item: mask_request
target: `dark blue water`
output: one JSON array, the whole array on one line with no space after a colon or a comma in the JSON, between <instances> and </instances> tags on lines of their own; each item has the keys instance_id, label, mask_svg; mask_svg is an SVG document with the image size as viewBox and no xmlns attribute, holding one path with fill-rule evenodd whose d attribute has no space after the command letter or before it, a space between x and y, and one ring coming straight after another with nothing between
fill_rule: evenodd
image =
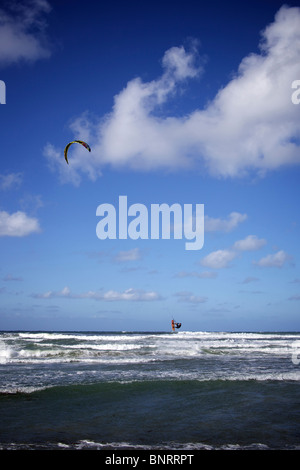
<instances>
[{"instance_id":1,"label":"dark blue water","mask_svg":"<svg viewBox=\"0 0 300 470\"><path fill-rule=\"evenodd\" d=\"M219 333L185 332L174 335L162 333L16 333L3 332L0 337L0 449L231 449L300 449L300 368L298 357L300 333Z\"/></svg>"}]
</instances>

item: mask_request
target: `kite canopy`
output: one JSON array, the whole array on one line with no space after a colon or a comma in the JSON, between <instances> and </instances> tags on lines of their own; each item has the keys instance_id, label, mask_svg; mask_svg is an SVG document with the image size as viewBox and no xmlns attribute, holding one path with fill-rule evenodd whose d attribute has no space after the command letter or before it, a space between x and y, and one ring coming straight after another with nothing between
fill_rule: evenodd
<instances>
[{"instance_id":1,"label":"kite canopy","mask_svg":"<svg viewBox=\"0 0 300 470\"><path fill-rule=\"evenodd\" d=\"M67 157L68 150L70 146L74 143L78 143L84 146L90 153L91 151L91 149L87 143L83 141L79 140L75 140L69 143L68 143L64 150L64 156L67 163L69 163Z\"/></svg>"}]
</instances>

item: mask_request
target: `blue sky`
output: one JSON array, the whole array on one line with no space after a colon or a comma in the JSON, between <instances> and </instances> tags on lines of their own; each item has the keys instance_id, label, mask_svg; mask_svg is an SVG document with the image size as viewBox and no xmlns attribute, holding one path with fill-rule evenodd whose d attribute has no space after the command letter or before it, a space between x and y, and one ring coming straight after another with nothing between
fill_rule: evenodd
<instances>
[{"instance_id":1,"label":"blue sky","mask_svg":"<svg viewBox=\"0 0 300 470\"><path fill-rule=\"evenodd\" d=\"M25 0L21 2L2 1L0 9L0 78L5 84L5 102L0 105L1 163L0 172L0 330L170 330L171 317L181 321L185 330L276 330L299 330L300 285L299 220L300 106L292 102L292 82L300 79L300 3L264 0L244 2L158 1L101 2L74 0ZM117 208L120 195L127 195L129 205L140 202L150 210L151 204L204 204L204 247L200 250L186 251L185 240L100 239L96 236L97 206L108 202ZM78 144L69 149L69 165L64 161L63 148L72 139L86 140L92 148L91 154Z\"/></svg>"}]
</instances>

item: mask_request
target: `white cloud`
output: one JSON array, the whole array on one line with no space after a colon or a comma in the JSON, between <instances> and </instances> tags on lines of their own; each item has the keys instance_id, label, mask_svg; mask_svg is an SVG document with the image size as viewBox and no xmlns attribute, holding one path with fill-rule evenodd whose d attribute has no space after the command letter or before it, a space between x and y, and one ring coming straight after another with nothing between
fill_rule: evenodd
<instances>
[{"instance_id":1,"label":"white cloud","mask_svg":"<svg viewBox=\"0 0 300 470\"><path fill-rule=\"evenodd\" d=\"M105 292L97 291L90 291L78 294L75 294L70 291L69 287L65 287L60 291L50 291L40 294L33 294L33 297L42 299L57 298L82 299L90 299L106 301L151 301L160 300L161 296L157 292L153 291L146 291L137 289L129 288L123 292L119 292L114 290L109 290Z\"/></svg>"},{"instance_id":2,"label":"white cloud","mask_svg":"<svg viewBox=\"0 0 300 470\"><path fill-rule=\"evenodd\" d=\"M188 292L182 291L184 292L178 292L174 295L178 297L180 302L186 302L196 304L203 303L207 301L207 297L202 296L198 296L191 293L192 292Z\"/></svg>"},{"instance_id":3,"label":"white cloud","mask_svg":"<svg viewBox=\"0 0 300 470\"><path fill-rule=\"evenodd\" d=\"M103 300L110 301L115 301L124 300L129 301L148 301L159 300L160 298L159 294L153 291L147 292L130 288L121 293L116 291L112 290L105 292L103 296Z\"/></svg>"},{"instance_id":4,"label":"white cloud","mask_svg":"<svg viewBox=\"0 0 300 470\"><path fill-rule=\"evenodd\" d=\"M282 250L281 250L277 252L278 253L268 255L268 256L262 258L257 262L253 263L261 267L276 267L281 268L287 261L291 259L291 258L287 253Z\"/></svg>"},{"instance_id":5,"label":"white cloud","mask_svg":"<svg viewBox=\"0 0 300 470\"><path fill-rule=\"evenodd\" d=\"M227 218L228 219L212 218L208 216L205 216L205 231L220 231L229 232L236 228L239 224L247 219L247 215L245 214L241 214L237 212L231 212Z\"/></svg>"},{"instance_id":6,"label":"white cloud","mask_svg":"<svg viewBox=\"0 0 300 470\"><path fill-rule=\"evenodd\" d=\"M7 190L13 188L15 189L17 187L21 184L22 180L22 174L20 173L12 173L8 174L5 175L1 174L0 175L0 189L3 190Z\"/></svg>"},{"instance_id":7,"label":"white cloud","mask_svg":"<svg viewBox=\"0 0 300 470\"><path fill-rule=\"evenodd\" d=\"M50 53L45 36L44 32L46 25L42 15L50 12L51 8L49 4L46 0L29 0L26 2L10 2L10 11L5 11L0 8L0 65L6 65L18 62L21 60L30 61L35 61L41 58L49 57Z\"/></svg>"},{"instance_id":8,"label":"white cloud","mask_svg":"<svg viewBox=\"0 0 300 470\"><path fill-rule=\"evenodd\" d=\"M135 248L130 250L124 251L120 251L115 257L115 261L120 262L133 261L141 259L141 253L139 249L137 248Z\"/></svg>"},{"instance_id":9,"label":"white cloud","mask_svg":"<svg viewBox=\"0 0 300 470\"><path fill-rule=\"evenodd\" d=\"M81 179L74 166L74 162L72 165L68 165L68 169L65 161L63 165L63 155L57 150L55 148L51 143L46 143L44 150L44 154L48 162L49 168L52 172L56 173L58 168L59 178L61 182L68 182L77 187L80 183Z\"/></svg>"},{"instance_id":10,"label":"white cloud","mask_svg":"<svg viewBox=\"0 0 300 470\"><path fill-rule=\"evenodd\" d=\"M181 170L185 168L198 168L216 177L239 177L253 171L261 175L268 171L286 165L299 164L300 158L298 139L300 134L299 108L291 103L291 83L300 76L300 8L283 6L276 15L274 22L264 29L259 53L251 53L242 60L236 74L229 83L219 90L214 99L203 109L197 109L185 116L162 116L162 105L175 96L183 81L194 78L203 70L195 65L195 48L188 52L182 47L174 47L166 51L162 63L164 72L158 79L145 83L139 78L133 79L115 96L113 110L96 124L85 116L82 123L77 121L77 135L89 135L93 158L80 158L74 155L67 177L71 176L71 182L78 181L72 172L79 178L80 173L87 173L89 178L94 179L100 175L103 166L108 165L117 168L125 167L130 169L146 171L161 169ZM61 155L56 164L63 171L62 150L56 151Z\"/></svg>"},{"instance_id":11,"label":"white cloud","mask_svg":"<svg viewBox=\"0 0 300 470\"><path fill-rule=\"evenodd\" d=\"M210 268L215 269L219 269L223 268L228 267L229 263L237 256L237 253L231 250L225 249L223 250L218 250L211 253L202 259L200 262L201 265Z\"/></svg>"},{"instance_id":12,"label":"white cloud","mask_svg":"<svg viewBox=\"0 0 300 470\"><path fill-rule=\"evenodd\" d=\"M40 228L38 220L34 218L27 216L25 212L20 211L10 214L4 211L0 211L0 236L8 236L21 237L26 236L32 233L40 232Z\"/></svg>"},{"instance_id":13,"label":"white cloud","mask_svg":"<svg viewBox=\"0 0 300 470\"><path fill-rule=\"evenodd\" d=\"M265 239L260 239L254 235L250 235L243 239L235 242L231 248L227 249L222 249L212 252L199 261L201 265L212 269L218 269L227 268L232 260L241 255L241 252L250 251L257 251L267 243ZM281 267L289 260L291 260L291 256L286 253L282 250L262 258L258 261L253 261L253 264L263 267ZM258 280L257 278L249 277L242 282L246 283L252 282ZM182 273L181 277L183 277Z\"/></svg>"},{"instance_id":14,"label":"white cloud","mask_svg":"<svg viewBox=\"0 0 300 470\"><path fill-rule=\"evenodd\" d=\"M162 61L163 67L165 71L163 78L168 85L167 88L173 88L175 85L172 80L184 80L188 77L195 77L201 72L201 67L195 67L195 55L196 51L195 48L188 54L182 46L180 47L173 47L166 51Z\"/></svg>"},{"instance_id":15,"label":"white cloud","mask_svg":"<svg viewBox=\"0 0 300 470\"><path fill-rule=\"evenodd\" d=\"M103 119L100 119L100 124L92 122L85 113L71 124L71 128L75 135L80 135L82 139L90 143L92 150L92 158L83 159L78 150L73 151L69 167L66 171L61 152L49 143L45 148L44 153L53 170L59 169L61 180L70 182L76 185L80 182L80 172L87 173L90 179L95 180L101 173L102 165L109 164L115 167L128 166L135 169L146 170L172 166L174 157L173 126L169 127L164 121L156 118L153 113L158 108L166 102L168 97L176 93L181 83L200 74L203 69L195 64L197 57L195 49L187 53L182 46L172 48L166 51L162 61L164 72L160 78L144 84L139 77L134 79L115 97L113 111ZM179 165L182 160L182 151L178 149L176 157Z\"/></svg>"},{"instance_id":16,"label":"white cloud","mask_svg":"<svg viewBox=\"0 0 300 470\"><path fill-rule=\"evenodd\" d=\"M191 271L193 272L191 272L182 271L178 273L177 272L176 277L182 278L189 277L194 277L202 279L209 279L216 278L217 276L217 274L215 272L211 271L205 271L198 273L200 272Z\"/></svg>"},{"instance_id":17,"label":"white cloud","mask_svg":"<svg viewBox=\"0 0 300 470\"><path fill-rule=\"evenodd\" d=\"M246 239L240 240L235 242L233 248L239 251L255 251L259 249L266 244L266 240L264 239L258 239L258 237L254 235L250 235L245 238Z\"/></svg>"}]
</instances>

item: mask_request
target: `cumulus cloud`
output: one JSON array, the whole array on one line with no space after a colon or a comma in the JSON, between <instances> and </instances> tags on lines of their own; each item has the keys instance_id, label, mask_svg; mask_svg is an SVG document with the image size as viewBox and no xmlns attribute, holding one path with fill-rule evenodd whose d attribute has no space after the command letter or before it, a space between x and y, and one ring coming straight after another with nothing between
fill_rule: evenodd
<instances>
[{"instance_id":1,"label":"cumulus cloud","mask_svg":"<svg viewBox=\"0 0 300 470\"><path fill-rule=\"evenodd\" d=\"M119 292L114 290L109 290L105 292L97 291L90 291L78 294L72 293L69 287L65 287L60 291L48 291L44 293L40 294L33 294L33 298L45 299L58 298L81 299L90 299L106 301L153 301L161 299L160 295L154 291L147 291L131 288L128 289L123 292Z\"/></svg>"},{"instance_id":2,"label":"cumulus cloud","mask_svg":"<svg viewBox=\"0 0 300 470\"><path fill-rule=\"evenodd\" d=\"M200 264L203 266L214 269L219 269L223 268L228 267L230 262L237 257L237 253L231 250L225 249L222 250L218 250L211 253L206 256L201 260Z\"/></svg>"},{"instance_id":3,"label":"cumulus cloud","mask_svg":"<svg viewBox=\"0 0 300 470\"><path fill-rule=\"evenodd\" d=\"M236 228L239 224L247 219L247 215L245 214L241 214L237 212L233 212L226 218L228 219L214 218L207 216L205 216L205 231L209 232L214 231L220 231L229 232Z\"/></svg>"},{"instance_id":4,"label":"cumulus cloud","mask_svg":"<svg viewBox=\"0 0 300 470\"><path fill-rule=\"evenodd\" d=\"M276 267L281 268L287 261L291 260L291 256L286 253L285 251L281 250L274 254L266 255L268 256L262 258L258 261L253 264L255 264L261 267Z\"/></svg>"},{"instance_id":5,"label":"cumulus cloud","mask_svg":"<svg viewBox=\"0 0 300 470\"><path fill-rule=\"evenodd\" d=\"M20 210L11 214L5 211L0 211L0 236L21 237L40 232L40 228L39 221L34 217L28 216L24 210ZM0 190L5 191L18 188L21 184L23 179L22 173L11 173L7 174L0 174ZM31 199L36 201L36 207L40 207L42 204L40 198L32 196ZM25 199L29 200L29 195L21 200L21 205L25 206Z\"/></svg>"},{"instance_id":6,"label":"cumulus cloud","mask_svg":"<svg viewBox=\"0 0 300 470\"><path fill-rule=\"evenodd\" d=\"M220 269L229 267L231 261L238 257L240 257L243 252L250 251L256 251L266 245L267 241L264 239L260 239L254 235L250 235L245 238L234 243L231 248L217 250L212 252L200 260L200 264L205 267L213 269ZM253 264L262 267L282 267L288 261L292 259L292 257L282 250L262 258L258 261L253 261ZM247 277L243 282L244 284L258 280L256 277Z\"/></svg>"},{"instance_id":7,"label":"cumulus cloud","mask_svg":"<svg viewBox=\"0 0 300 470\"><path fill-rule=\"evenodd\" d=\"M0 236L21 237L29 235L33 233L41 232L40 231L39 221L35 218L30 217L24 212L20 211L10 214L4 211L0 211Z\"/></svg>"},{"instance_id":8,"label":"cumulus cloud","mask_svg":"<svg viewBox=\"0 0 300 470\"><path fill-rule=\"evenodd\" d=\"M246 239L240 240L235 242L233 247L235 250L242 251L255 251L259 249L267 243L265 239L258 239L258 237L254 235L250 235L245 238Z\"/></svg>"},{"instance_id":9,"label":"cumulus cloud","mask_svg":"<svg viewBox=\"0 0 300 470\"><path fill-rule=\"evenodd\" d=\"M35 61L39 59L48 57L50 53L45 34L46 23L44 19L44 15L50 12L51 8L49 4L46 0L27 0L29 1L18 2L14 1L9 3L9 10L0 9L0 65L7 65L21 61Z\"/></svg>"},{"instance_id":10,"label":"cumulus cloud","mask_svg":"<svg viewBox=\"0 0 300 470\"><path fill-rule=\"evenodd\" d=\"M80 173L86 173L90 179L94 180L102 174L101 167L108 164L117 168L125 166L140 170L150 170L162 167L168 168L173 166L175 158L179 167L183 161L181 151L179 147L174 156L173 126L166 125L164 119L158 119L155 115L155 110L160 109L170 96L175 95L181 83L200 74L203 68L197 64L197 54L194 47L188 52L182 47L173 47L167 50L162 60L164 72L159 79L144 84L140 78L132 79L124 89L114 99L114 106L112 112L100 120L100 124L89 119L88 113L84 113L71 124L71 129L75 135L79 135L91 144L93 155L93 159L82 159L78 149L72 150L72 170L67 172L61 156L61 151L55 148L53 144L49 143L45 146L44 153L49 162L50 168L55 171L58 167L61 180L77 185L80 181Z\"/></svg>"},{"instance_id":11,"label":"cumulus cloud","mask_svg":"<svg viewBox=\"0 0 300 470\"><path fill-rule=\"evenodd\" d=\"M85 115L82 122L77 121L77 131L81 130L80 135L89 135L94 159L84 159L74 155L69 173L62 176L78 184L82 173L86 173L90 179L96 179L105 165L120 168L148 171L161 169L180 170L187 168L197 168L216 177L241 177L253 171L261 175L268 171L300 162L299 141L300 131L299 110L291 101L291 84L300 74L300 8L283 6L276 14L274 22L267 26L261 34L260 51L243 58L235 75L216 95L204 109L197 109L187 115L179 116L163 115L164 107L186 81L200 75L202 68L197 64L195 47L188 51L181 47L174 47L165 52L162 62L163 72L160 78L145 83L139 78L132 79L115 97L112 111L95 123ZM62 150L56 150L52 144L45 149L45 155L63 172ZM55 152L61 156L55 161Z\"/></svg>"},{"instance_id":12,"label":"cumulus cloud","mask_svg":"<svg viewBox=\"0 0 300 470\"><path fill-rule=\"evenodd\" d=\"M183 292L178 292L175 294L180 302L186 302L190 303L195 304L203 303L207 301L207 297L194 295L190 292L182 291Z\"/></svg>"},{"instance_id":13,"label":"cumulus cloud","mask_svg":"<svg viewBox=\"0 0 300 470\"><path fill-rule=\"evenodd\" d=\"M149 301L158 300L161 298L159 294L154 291L149 291L147 292L142 290L138 290L131 288L129 289L128 289L123 292L119 292L112 290L108 291L103 294L103 300L110 301L117 301L121 300L132 301Z\"/></svg>"},{"instance_id":14,"label":"cumulus cloud","mask_svg":"<svg viewBox=\"0 0 300 470\"><path fill-rule=\"evenodd\" d=\"M120 262L133 261L141 259L141 252L139 248L135 248L130 250L124 251L120 251L115 257L115 261Z\"/></svg>"}]
</instances>

